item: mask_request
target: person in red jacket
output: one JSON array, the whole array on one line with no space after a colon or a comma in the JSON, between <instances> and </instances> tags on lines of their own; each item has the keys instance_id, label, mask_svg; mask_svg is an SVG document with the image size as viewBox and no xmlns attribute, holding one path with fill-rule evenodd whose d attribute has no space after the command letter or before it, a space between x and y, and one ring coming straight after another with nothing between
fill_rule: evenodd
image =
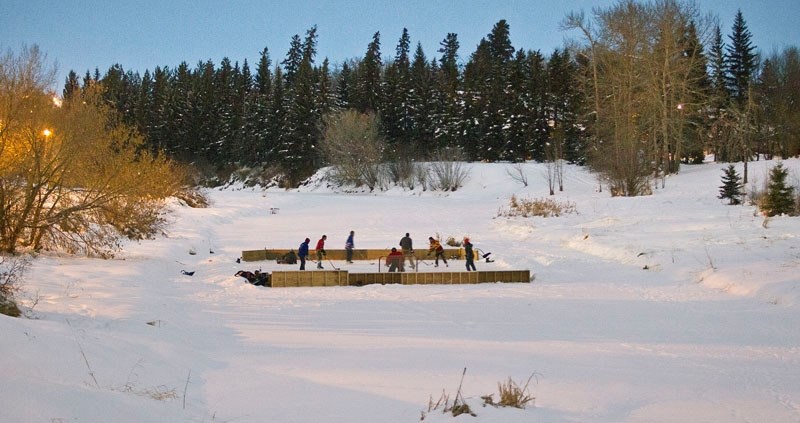
<instances>
[{"instance_id":1,"label":"person in red jacket","mask_svg":"<svg viewBox=\"0 0 800 423\"><path fill-rule=\"evenodd\" d=\"M388 272L395 272L399 270L400 272L404 272L404 254L393 247L390 252L386 258L386 264L389 268Z\"/></svg>"},{"instance_id":2,"label":"person in red jacket","mask_svg":"<svg viewBox=\"0 0 800 423\"><path fill-rule=\"evenodd\" d=\"M321 235L323 236L319 239L315 249L317 258L317 269L323 269L322 263L322 259L327 255L324 249L324 244L327 237L326 235Z\"/></svg>"}]
</instances>

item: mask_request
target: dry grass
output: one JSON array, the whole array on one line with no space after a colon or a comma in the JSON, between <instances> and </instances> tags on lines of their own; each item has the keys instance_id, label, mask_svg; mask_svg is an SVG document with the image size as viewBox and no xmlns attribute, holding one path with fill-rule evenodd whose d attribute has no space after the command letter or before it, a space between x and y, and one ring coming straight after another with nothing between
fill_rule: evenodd
<instances>
[{"instance_id":1,"label":"dry grass","mask_svg":"<svg viewBox=\"0 0 800 423\"><path fill-rule=\"evenodd\" d=\"M529 403L533 404L536 398L530 395L529 384L536 374L532 374L522 387L509 377L507 381L498 383L499 401L495 402L493 398L493 394L486 395L481 397L487 405L509 407L524 409Z\"/></svg>"},{"instance_id":2,"label":"dry grass","mask_svg":"<svg viewBox=\"0 0 800 423\"><path fill-rule=\"evenodd\" d=\"M567 202L560 202L550 198L526 199L520 199L513 195L510 199L508 209L502 209L498 212L498 216L505 217L532 217L536 216L543 217L557 217L566 214L577 214L575 203Z\"/></svg>"}]
</instances>

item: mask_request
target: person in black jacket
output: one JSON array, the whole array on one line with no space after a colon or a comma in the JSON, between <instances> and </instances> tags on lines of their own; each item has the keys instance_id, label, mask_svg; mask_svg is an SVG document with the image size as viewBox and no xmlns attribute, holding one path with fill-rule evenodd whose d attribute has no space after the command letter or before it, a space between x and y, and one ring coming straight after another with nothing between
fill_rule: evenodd
<instances>
[{"instance_id":1,"label":"person in black jacket","mask_svg":"<svg viewBox=\"0 0 800 423\"><path fill-rule=\"evenodd\" d=\"M473 246L470 241L469 237L465 237L463 241L464 253L465 251L466 269L468 271L477 271L474 263L474 257Z\"/></svg>"},{"instance_id":2,"label":"person in black jacket","mask_svg":"<svg viewBox=\"0 0 800 423\"><path fill-rule=\"evenodd\" d=\"M406 233L404 237L400 240L399 244L401 248L403 256L408 260L411 268L414 269L415 265L413 261L414 259L413 242L411 238L409 233Z\"/></svg>"}]
</instances>

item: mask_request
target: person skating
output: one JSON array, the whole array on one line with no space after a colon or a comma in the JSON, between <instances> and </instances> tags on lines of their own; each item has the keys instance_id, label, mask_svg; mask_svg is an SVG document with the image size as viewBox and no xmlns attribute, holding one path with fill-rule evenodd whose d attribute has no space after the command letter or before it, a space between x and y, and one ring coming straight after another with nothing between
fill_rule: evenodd
<instances>
[{"instance_id":1,"label":"person skating","mask_svg":"<svg viewBox=\"0 0 800 423\"><path fill-rule=\"evenodd\" d=\"M309 253L309 247L310 239L306 238L299 246L297 255L300 260L300 266L299 270L305 270L305 265L306 259Z\"/></svg>"},{"instance_id":2,"label":"person skating","mask_svg":"<svg viewBox=\"0 0 800 423\"><path fill-rule=\"evenodd\" d=\"M444 249L441 245L440 242L432 237L429 237L430 246L429 248L428 255L434 252L435 256L435 267L438 267L438 262L441 257L444 264L448 267L450 267L444 255Z\"/></svg>"},{"instance_id":3,"label":"person skating","mask_svg":"<svg viewBox=\"0 0 800 423\"><path fill-rule=\"evenodd\" d=\"M353 255L354 241L354 231L351 230L345 244L346 255L346 259L347 263L353 263L352 259Z\"/></svg>"},{"instance_id":4,"label":"person skating","mask_svg":"<svg viewBox=\"0 0 800 423\"><path fill-rule=\"evenodd\" d=\"M468 271L477 271L474 263L474 257L473 246L470 241L469 237L465 237L463 241L464 253L465 251L466 269Z\"/></svg>"},{"instance_id":5,"label":"person skating","mask_svg":"<svg viewBox=\"0 0 800 423\"><path fill-rule=\"evenodd\" d=\"M400 240L399 244L401 248L403 256L408 260L411 268L415 269L414 259L413 242L411 238L409 233L406 233L404 237Z\"/></svg>"},{"instance_id":6,"label":"person skating","mask_svg":"<svg viewBox=\"0 0 800 423\"><path fill-rule=\"evenodd\" d=\"M324 244L327 237L326 235L321 235L323 236L319 239L315 249L316 253L317 261L317 269L323 269L322 263L322 259L326 256L326 252L324 249Z\"/></svg>"}]
</instances>

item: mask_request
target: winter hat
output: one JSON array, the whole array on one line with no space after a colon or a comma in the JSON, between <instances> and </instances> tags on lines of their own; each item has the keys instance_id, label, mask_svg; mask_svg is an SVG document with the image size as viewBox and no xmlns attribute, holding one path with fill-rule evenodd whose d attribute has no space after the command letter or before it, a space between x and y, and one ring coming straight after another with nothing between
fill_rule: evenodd
<instances>
[{"instance_id":1,"label":"winter hat","mask_svg":"<svg viewBox=\"0 0 800 423\"><path fill-rule=\"evenodd\" d=\"M305 238L305 242L307 243L311 241L310 240L309 238Z\"/></svg>"}]
</instances>

